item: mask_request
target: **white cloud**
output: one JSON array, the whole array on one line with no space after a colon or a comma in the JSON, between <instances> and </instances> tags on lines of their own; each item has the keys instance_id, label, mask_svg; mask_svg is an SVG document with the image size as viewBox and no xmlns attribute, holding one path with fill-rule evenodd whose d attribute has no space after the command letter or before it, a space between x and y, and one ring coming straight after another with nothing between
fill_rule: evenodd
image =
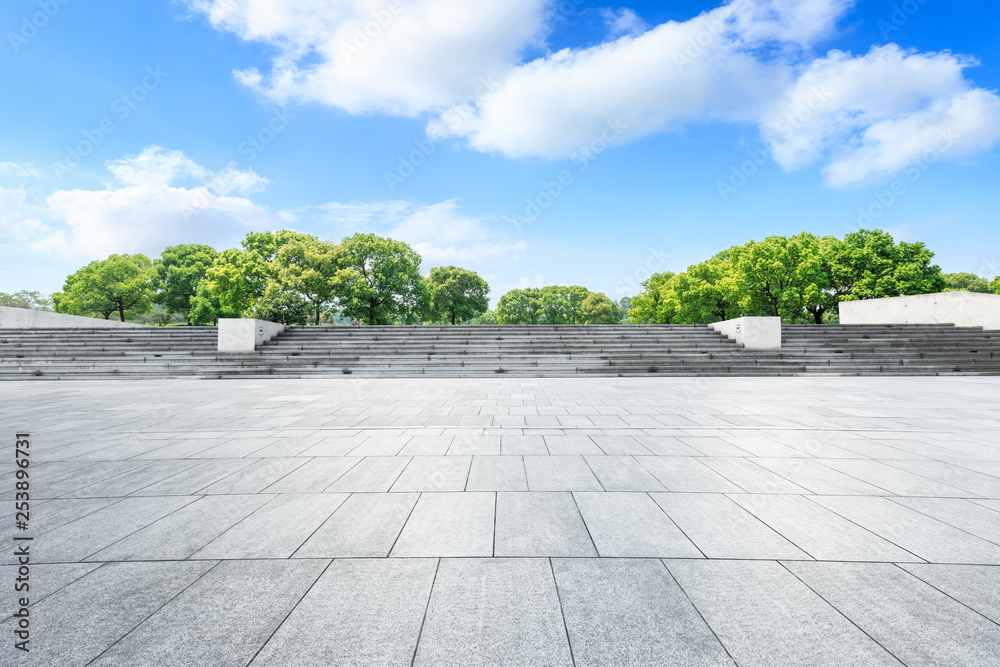
<instances>
[{"instance_id":1,"label":"white cloud","mask_svg":"<svg viewBox=\"0 0 1000 667\"><path fill-rule=\"evenodd\" d=\"M220 171L213 171L197 164L182 153L152 146L137 156L129 156L109 163L108 169L120 182L121 186L111 185L103 190L59 190L46 198L51 215L65 222L65 228L56 229L28 246L35 250L102 258L111 252L143 253L155 256L168 246L180 243L232 244L249 231L278 228L288 221L287 216L273 213L245 198L227 195L231 192L258 191L266 181L250 170L242 171L231 165ZM176 185L177 180L194 181L187 187Z\"/></svg>"},{"instance_id":2,"label":"white cloud","mask_svg":"<svg viewBox=\"0 0 1000 667\"><path fill-rule=\"evenodd\" d=\"M4 176L21 178L26 177L36 177L40 174L30 163L0 162L0 175Z\"/></svg>"},{"instance_id":3,"label":"white cloud","mask_svg":"<svg viewBox=\"0 0 1000 667\"><path fill-rule=\"evenodd\" d=\"M0 240L6 243L23 241L31 238L39 233L47 231L47 227L37 218L30 217L25 204L26 200L26 193L24 189L18 188L6 189L0 185Z\"/></svg>"},{"instance_id":4,"label":"white cloud","mask_svg":"<svg viewBox=\"0 0 1000 667\"><path fill-rule=\"evenodd\" d=\"M398 201L347 204L331 203L318 207L314 215L323 225L334 232L336 242L343 236L358 232L375 233L406 242L422 256L425 270L439 265L460 264L470 266L489 261L516 261L519 255L527 246L526 241L505 239L483 219L466 215L461 212L456 200L448 200L437 204L421 205Z\"/></svg>"},{"instance_id":5,"label":"white cloud","mask_svg":"<svg viewBox=\"0 0 1000 667\"><path fill-rule=\"evenodd\" d=\"M962 71L975 63L949 53L917 53L889 44L858 57L832 50L826 57L812 62L762 122L762 134L770 145L777 163L790 170L828 156L832 162L823 170L829 184L837 188L891 175L931 151L935 160L987 150L1000 141L1000 100L995 93L973 87Z\"/></svg>"},{"instance_id":6,"label":"white cloud","mask_svg":"<svg viewBox=\"0 0 1000 667\"><path fill-rule=\"evenodd\" d=\"M264 0L187 0L193 9L207 16L214 27L235 33L245 40L265 42L277 50L270 73L249 69L237 73L241 82L283 103L292 100L323 103L354 113L377 112L409 116L444 107L471 94L479 79L501 72L543 33L547 0Z\"/></svg>"},{"instance_id":7,"label":"white cloud","mask_svg":"<svg viewBox=\"0 0 1000 667\"><path fill-rule=\"evenodd\" d=\"M236 74L241 82L279 101L317 102L356 114L375 113L428 117L427 133L436 139L459 138L471 149L514 157L567 158L604 134L610 121L626 128L614 138L621 143L660 131L675 131L698 122L755 123L786 170L822 161L828 184L838 187L891 175L931 148L941 132L951 127L958 137L945 155L965 155L988 149L997 142L997 95L974 86L962 73L973 61L949 54L904 52L891 43L858 58L835 50L817 59L812 51L837 33L837 23L852 9L855 0L734 0L685 21L670 21L649 29L629 7L601 10L610 34L606 42L584 48L568 48L525 62L521 59L529 46L544 45L550 0L256 0L186 0L216 27L274 48L272 71L243 70ZM786 132L781 122L804 107L812 116ZM831 92L816 109L816 90Z\"/></svg>"},{"instance_id":8,"label":"white cloud","mask_svg":"<svg viewBox=\"0 0 1000 667\"><path fill-rule=\"evenodd\" d=\"M640 34L649 28L646 24L633 10L626 8L613 9L609 8L603 8L600 12L608 28L610 37L618 37L625 34L636 35Z\"/></svg>"}]
</instances>

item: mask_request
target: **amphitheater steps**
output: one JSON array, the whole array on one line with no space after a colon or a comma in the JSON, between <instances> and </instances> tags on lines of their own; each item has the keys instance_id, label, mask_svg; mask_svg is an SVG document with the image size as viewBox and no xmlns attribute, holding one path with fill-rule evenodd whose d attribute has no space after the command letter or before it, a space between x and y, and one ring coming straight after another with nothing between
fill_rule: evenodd
<instances>
[{"instance_id":1,"label":"amphitheater steps","mask_svg":"<svg viewBox=\"0 0 1000 667\"><path fill-rule=\"evenodd\" d=\"M1000 332L943 325L784 325L782 350L745 350L708 327L692 325L608 326L542 326L292 327L251 354L220 353L216 350L217 330L213 327L68 330L62 329L0 330L0 379L225 378L377 377L521 377L784 376L810 374L845 375L1000 375Z\"/></svg>"}]
</instances>

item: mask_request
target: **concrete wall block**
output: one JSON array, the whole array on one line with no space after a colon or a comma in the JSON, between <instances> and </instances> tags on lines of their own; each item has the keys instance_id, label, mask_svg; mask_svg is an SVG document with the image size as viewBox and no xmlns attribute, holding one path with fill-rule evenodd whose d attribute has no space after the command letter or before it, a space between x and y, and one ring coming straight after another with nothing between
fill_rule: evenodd
<instances>
[{"instance_id":1,"label":"concrete wall block","mask_svg":"<svg viewBox=\"0 0 1000 667\"><path fill-rule=\"evenodd\" d=\"M138 328L148 326L142 324L63 314L59 313L18 308L0 306L0 328L24 329L39 328L62 328L73 329L96 328Z\"/></svg>"},{"instance_id":2,"label":"concrete wall block","mask_svg":"<svg viewBox=\"0 0 1000 667\"><path fill-rule=\"evenodd\" d=\"M713 329L733 340L743 347L749 349L777 349L782 347L781 322L781 317L743 317L708 325Z\"/></svg>"},{"instance_id":3,"label":"concrete wall block","mask_svg":"<svg viewBox=\"0 0 1000 667\"><path fill-rule=\"evenodd\" d=\"M960 291L877 299L841 302L840 307L840 323L845 324L928 324L939 323L960 326L981 327L992 330L1000 330L1000 295L984 294Z\"/></svg>"},{"instance_id":4,"label":"concrete wall block","mask_svg":"<svg viewBox=\"0 0 1000 667\"><path fill-rule=\"evenodd\" d=\"M286 329L286 325L255 319L231 318L220 318L218 326L218 351L223 352L253 352L265 342L271 340Z\"/></svg>"}]
</instances>

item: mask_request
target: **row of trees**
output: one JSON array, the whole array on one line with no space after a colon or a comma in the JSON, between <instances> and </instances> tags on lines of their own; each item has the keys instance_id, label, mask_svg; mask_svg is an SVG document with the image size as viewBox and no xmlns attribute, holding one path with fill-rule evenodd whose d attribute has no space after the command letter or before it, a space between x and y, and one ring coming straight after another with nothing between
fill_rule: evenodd
<instances>
[{"instance_id":1,"label":"row of trees","mask_svg":"<svg viewBox=\"0 0 1000 667\"><path fill-rule=\"evenodd\" d=\"M581 286L548 286L540 288L514 289L503 295L499 300L495 315L497 324L612 324L620 322L623 314L621 306L602 293L594 293Z\"/></svg>"},{"instance_id":2,"label":"row of trees","mask_svg":"<svg viewBox=\"0 0 1000 667\"><path fill-rule=\"evenodd\" d=\"M776 236L730 248L680 274L664 273L655 274L643 283L643 292L632 300L630 318L635 323L704 323L744 316L781 316L785 322L822 322L836 311L840 301L940 292L948 286L939 266L931 264L933 253L921 243L896 243L890 235L880 230L859 230L840 239L803 233L792 237Z\"/></svg>"},{"instance_id":3,"label":"row of trees","mask_svg":"<svg viewBox=\"0 0 1000 667\"><path fill-rule=\"evenodd\" d=\"M357 234L337 244L292 231L249 233L238 248L219 252L205 245L181 245L167 248L155 262L143 255L115 255L89 264L67 278L63 291L52 296L57 312L108 317L116 312L121 320L148 312L154 303L164 305L168 314L181 314L189 324L209 324L223 317L251 317L289 324L318 323L325 312L373 324L412 323L425 320L458 323L484 313L489 307L487 283L474 272L454 266L434 268L425 279L420 273L421 258L408 244L370 234Z\"/></svg>"}]
</instances>

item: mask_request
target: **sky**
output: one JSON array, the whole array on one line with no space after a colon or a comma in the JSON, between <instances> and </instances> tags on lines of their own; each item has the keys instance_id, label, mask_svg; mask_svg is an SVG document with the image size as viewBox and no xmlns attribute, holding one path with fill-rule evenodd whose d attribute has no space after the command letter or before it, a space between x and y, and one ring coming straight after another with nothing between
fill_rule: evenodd
<instances>
[{"instance_id":1,"label":"sky","mask_svg":"<svg viewBox=\"0 0 1000 667\"><path fill-rule=\"evenodd\" d=\"M607 5L587 0L111 0L7 0L0 11L0 291L59 291L68 273L113 253L143 253L154 259L167 246L193 242L230 249L250 231L292 229L334 241L357 232L378 233L410 243L423 257L422 272L447 264L474 269L490 283L493 301L514 287L575 284L619 298L634 295L652 272L679 271L737 243L802 232L839 236L859 228L882 228L900 240L925 242L945 272L1000 274L1000 1L926 0L739 0L723 4L685 0Z\"/></svg>"}]
</instances>

